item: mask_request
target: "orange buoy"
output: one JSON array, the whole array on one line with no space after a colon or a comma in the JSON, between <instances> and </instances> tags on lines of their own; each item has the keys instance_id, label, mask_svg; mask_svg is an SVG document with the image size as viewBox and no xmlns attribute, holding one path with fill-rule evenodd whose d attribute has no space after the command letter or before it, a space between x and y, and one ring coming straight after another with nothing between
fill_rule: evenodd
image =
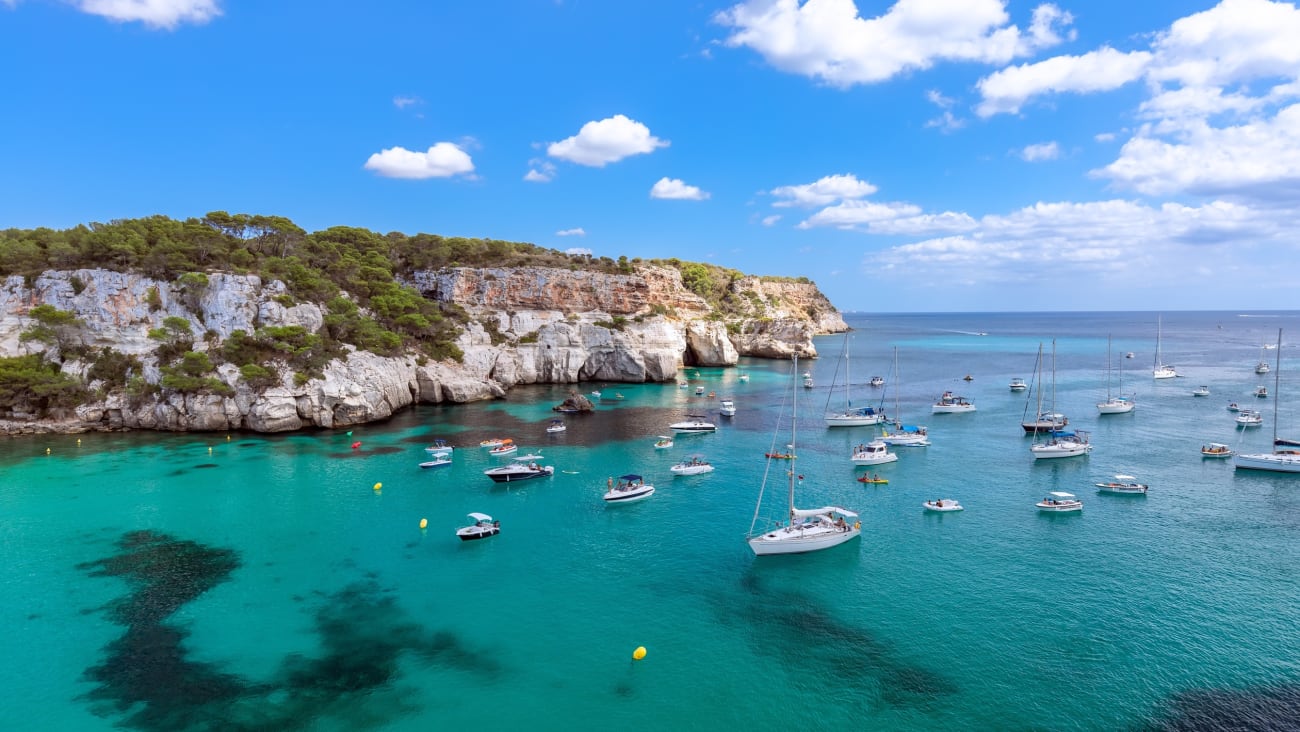
<instances>
[{"instance_id":1,"label":"orange buoy","mask_svg":"<svg viewBox=\"0 0 1300 732\"><path fill-rule=\"evenodd\" d=\"M351 448L353 449L357 449L361 446L362 442L361 441L357 441L352 443Z\"/></svg>"}]
</instances>

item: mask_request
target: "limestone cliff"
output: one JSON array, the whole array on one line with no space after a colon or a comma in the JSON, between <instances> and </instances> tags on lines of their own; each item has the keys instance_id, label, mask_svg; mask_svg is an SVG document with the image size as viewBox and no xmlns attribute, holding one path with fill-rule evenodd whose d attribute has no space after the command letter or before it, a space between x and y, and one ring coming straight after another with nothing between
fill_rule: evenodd
<instances>
[{"instance_id":1,"label":"limestone cliff","mask_svg":"<svg viewBox=\"0 0 1300 732\"><path fill-rule=\"evenodd\" d=\"M245 429L269 433L311 427L342 427L385 418L415 402L462 402L500 397L515 384L672 380L682 365L732 365L742 354L767 357L815 356L811 335L847 329L837 311L812 285L745 277L731 286L754 303L753 317L725 322L716 318L707 302L684 287L679 273L673 268L639 267L626 275L525 267L493 269L456 268L415 274L410 283L427 297L460 305L472 318L456 342L464 354L461 362L428 362L415 356L385 357L354 349L328 365L321 376L299 383L283 368L277 385L253 389L231 364L218 365L215 376L233 389L233 396L168 391L135 398L116 390L59 418L36 421L12 414L0 424L0 432L69 431L138 428L181 431ZM30 309L43 303L74 314L81 322L81 340L86 346L111 348L142 359L146 381L158 383L157 343L147 335L169 317L185 318L196 336L193 350L215 352L236 329L252 333L261 327L297 325L315 333L325 321L322 306L314 303L293 304L283 283L248 275L209 273L207 286L195 291L137 274L85 269L45 273L30 283L17 276L0 281L0 356L13 356L44 349L40 342L22 342L18 336L31 325ZM71 359L64 362L64 371L85 378L90 365Z\"/></svg>"}]
</instances>

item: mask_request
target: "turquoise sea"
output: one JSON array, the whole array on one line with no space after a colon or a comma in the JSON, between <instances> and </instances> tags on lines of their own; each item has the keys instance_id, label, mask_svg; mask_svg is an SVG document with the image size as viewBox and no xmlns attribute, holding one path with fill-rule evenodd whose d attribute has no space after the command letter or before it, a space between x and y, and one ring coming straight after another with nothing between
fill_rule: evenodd
<instances>
[{"instance_id":1,"label":"turquoise sea","mask_svg":"<svg viewBox=\"0 0 1300 732\"><path fill-rule=\"evenodd\" d=\"M744 543L767 465L762 453L788 443L789 362L744 359L737 368L687 368L682 375L738 405L716 434L680 437L672 450L654 451L653 439L688 412L716 413L717 401L668 384L580 384L624 400L601 400L595 414L571 416L561 437L543 432L568 386L518 388L498 402L413 408L382 424L290 435L137 433L26 437L0 440L0 684L0 728L41 730L816 729L925 730L1296 729L1300 724L1300 476L1242 472L1199 455L1200 444L1217 440L1248 451L1269 450L1275 399L1282 434L1300 438L1300 313L1164 313L1163 352L1186 378L1152 381L1156 313L849 315L853 402L884 407L930 429L932 447L902 448L896 464L854 469L848 452L877 428L824 429L821 413L844 402L844 336L819 337L813 390L798 390L800 505L834 503L862 513L862 539L816 554L755 558ZM1038 344L1056 339L1056 404L1097 446L1089 457L1034 462L1020 424L1029 396L1008 391L1010 377L1032 378ZM505 487L481 475L496 463L478 441L499 435L546 456L555 476ZM1136 393L1135 413L1100 417L1094 405L1105 396L1108 333L1125 393ZM642 473L658 492L637 505L605 506L601 499L607 477ZM500 536L462 544L453 534L473 510L501 519ZM1033 504L1051 489L1077 493L1086 506L1080 515L1040 515ZM1146 497L1099 495L1093 485L1117 473L1133 474L1152 486ZM1280 385L1252 369L1279 328L1284 328ZM422 471L423 447L437 437L457 445L452 468ZM948 389L976 402L974 415L930 415L928 406ZM785 464L774 464L760 515L782 512ZM704 477L672 477L669 465L698 453L718 468ZM1263 408L1265 427L1238 431L1226 403ZM936 497L960 499L963 513L926 514L920 504ZM853 479L870 471L889 478L889 485L865 485ZM1266 401L1250 396L1259 383L1275 394ZM890 380L883 390L866 385L873 374ZM1203 383L1211 397L1190 396Z\"/></svg>"}]
</instances>

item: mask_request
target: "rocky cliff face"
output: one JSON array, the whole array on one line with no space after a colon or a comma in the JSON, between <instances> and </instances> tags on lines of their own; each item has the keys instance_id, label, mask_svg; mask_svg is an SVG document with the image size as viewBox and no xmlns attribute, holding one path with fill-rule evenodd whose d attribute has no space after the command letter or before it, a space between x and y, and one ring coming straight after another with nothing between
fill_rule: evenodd
<instances>
[{"instance_id":1,"label":"rocky cliff face","mask_svg":"<svg viewBox=\"0 0 1300 732\"><path fill-rule=\"evenodd\" d=\"M0 422L0 432L81 431L92 429L227 430L283 431L311 427L343 427L385 418L415 402L462 402L500 397L515 384L671 380L682 365L732 365L740 355L787 357L792 353L815 357L811 335L847 329L838 313L814 286L747 278L740 283L761 306L759 318L730 325L703 318L711 313L708 303L685 288L676 269L641 267L631 274L615 275L543 268L459 269L417 273L412 284L429 297L462 305L474 319L459 338L463 362L420 363L413 356L392 358L356 351L328 365L322 377L297 385L286 372L278 386L253 390L230 364L219 366L216 376L235 389L235 396L168 393L136 400L115 392L58 420ZM18 335L32 324L28 311L40 303L71 312L82 321L85 345L111 348L144 360L146 379L156 383L160 373L148 331L172 316L187 319L195 336L195 351L216 348L237 329L252 333L260 327L298 325L314 332L322 326L324 313L316 303L284 305L284 283L244 275L210 274L208 286L189 291L180 284L102 270L45 273L29 285L19 276L0 281L0 356L14 356L45 348L38 342L21 343ZM63 370L84 376L88 365L69 360Z\"/></svg>"}]
</instances>

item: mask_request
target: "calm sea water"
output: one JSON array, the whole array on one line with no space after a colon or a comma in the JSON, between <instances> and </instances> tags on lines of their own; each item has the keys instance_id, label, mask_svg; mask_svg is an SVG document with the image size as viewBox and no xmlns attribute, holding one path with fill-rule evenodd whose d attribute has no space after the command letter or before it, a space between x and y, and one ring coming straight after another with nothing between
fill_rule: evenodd
<instances>
[{"instance_id":1,"label":"calm sea water","mask_svg":"<svg viewBox=\"0 0 1300 732\"><path fill-rule=\"evenodd\" d=\"M844 336L819 338L814 390L799 392L800 505L840 504L862 513L862 540L812 555L755 559L744 543L766 467L763 452L789 442L788 417L777 425L790 384L788 363L745 359L737 369L686 369L709 391L734 398L740 413L712 435L680 437L672 450L654 451L654 438L688 411L716 412L716 401L673 385L582 384L625 399L601 401L596 414L568 418L569 432L549 438L543 430L568 387L519 388L505 402L414 408L381 425L286 436L121 434L18 438L0 442L0 619L6 638L0 660L0 725L8 729L607 729L1217 729L1231 722L1262 728L1296 727L1300 710L1300 476L1242 473L1198 455L1206 440L1254 451L1269 450L1273 401L1250 396L1275 378L1252 373L1262 349L1285 327L1279 397L1281 432L1298 437L1300 313L1167 313L1163 321L1163 355L1187 377L1154 383L1155 313L849 316L853 401L884 407L930 429L933 446L901 449L897 464L855 470L847 454L876 428L825 430L820 414L844 401ZM1093 436L1091 457L1034 462L1019 423L1032 397L1008 391L1010 377L1032 378L1037 347L1056 339L1056 408ZM497 463L477 442L507 436L557 467L555 477L504 487L481 474ZM600 499L608 476L642 473L658 492L639 504L606 507ZM1106 395L1106 335L1113 334L1118 391L1137 394L1134 414L1099 417L1094 405ZM453 534L471 510L499 517L504 531L486 542L460 543ZM1079 515L1042 515L1032 505L1049 489L1077 493L1086 505ZM1147 497L1097 495L1092 483L1129 472L1152 486ZM452 468L420 471L421 447L439 436L458 446ZM1230 400L1265 408L1265 428L1240 432L1225 407ZM946 389L975 401L974 415L930 415L928 406ZM668 466L696 453L718 466L712 475L674 478ZM773 467L761 516L781 513L784 466ZM936 497L958 498L964 513L927 515L920 504ZM853 479L869 470L890 478L888 486L863 485ZM872 374L890 379L884 390L866 386ZM1203 383L1211 397L1190 396Z\"/></svg>"}]
</instances>

